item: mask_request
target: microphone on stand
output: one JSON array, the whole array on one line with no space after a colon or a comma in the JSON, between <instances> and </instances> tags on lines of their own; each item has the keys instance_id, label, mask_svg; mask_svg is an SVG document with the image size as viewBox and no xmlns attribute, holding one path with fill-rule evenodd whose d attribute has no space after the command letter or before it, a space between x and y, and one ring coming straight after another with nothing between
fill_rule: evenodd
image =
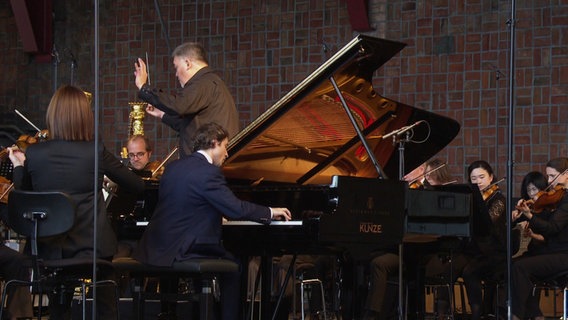
<instances>
[{"instance_id":1,"label":"microphone on stand","mask_svg":"<svg viewBox=\"0 0 568 320\"><path fill-rule=\"evenodd\" d=\"M402 127L387 134L382 136L383 139L386 139L392 136L397 136L407 131L412 129L416 126L423 122L425 122L424 120L420 120L411 125Z\"/></svg>"},{"instance_id":2,"label":"microphone on stand","mask_svg":"<svg viewBox=\"0 0 568 320\"><path fill-rule=\"evenodd\" d=\"M66 47L65 52L67 52L69 56L71 61L70 76L70 84L73 85L74 83L74 72L78 67L75 57L69 48L67 48Z\"/></svg>"},{"instance_id":3,"label":"microphone on stand","mask_svg":"<svg viewBox=\"0 0 568 320\"><path fill-rule=\"evenodd\" d=\"M52 53L51 51L51 56L55 58L54 64L59 64L61 62L59 53L57 49L55 44L53 44Z\"/></svg>"},{"instance_id":4,"label":"microphone on stand","mask_svg":"<svg viewBox=\"0 0 568 320\"><path fill-rule=\"evenodd\" d=\"M71 51L69 49L69 55L71 59L71 68L74 69L78 68L77 59L76 61L75 57Z\"/></svg>"}]
</instances>

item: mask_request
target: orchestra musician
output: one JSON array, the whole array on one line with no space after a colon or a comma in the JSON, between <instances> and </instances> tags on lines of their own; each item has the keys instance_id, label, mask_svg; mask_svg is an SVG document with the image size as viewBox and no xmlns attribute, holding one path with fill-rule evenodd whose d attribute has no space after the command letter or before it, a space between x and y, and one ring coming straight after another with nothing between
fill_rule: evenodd
<instances>
[{"instance_id":1,"label":"orchestra musician","mask_svg":"<svg viewBox=\"0 0 568 320\"><path fill-rule=\"evenodd\" d=\"M238 199L228 187L224 176L220 168L227 157L228 132L218 124L210 123L202 126L196 132L192 144L194 148L190 156L175 161L169 164L161 179L158 204L134 254L134 258L149 265L170 266L175 262L200 257L212 257L236 260L223 246L221 240L221 232L222 216L231 219L250 220L268 224L273 220L291 220L291 212L286 208L270 208ZM222 315L223 319L238 319L240 302L240 272L233 274L223 274L220 279Z\"/></svg>"},{"instance_id":2,"label":"orchestra musician","mask_svg":"<svg viewBox=\"0 0 568 320\"><path fill-rule=\"evenodd\" d=\"M525 175L522 181L520 191L521 197L516 206L521 206L526 200L535 200L539 192L540 192L546 189L548 185L546 176L540 172L536 171L532 171ZM530 239L525 252L519 257L533 256L539 254L545 245L544 237L542 235L534 233L529 226L528 221L522 218L522 214L517 208L512 211L513 221L517 221L523 232L521 236ZM526 310L526 315L535 320L544 320L544 317L539 307L540 299L540 289L537 289L533 292L535 297L528 302Z\"/></svg>"},{"instance_id":3,"label":"orchestra musician","mask_svg":"<svg viewBox=\"0 0 568 320\"><path fill-rule=\"evenodd\" d=\"M20 149L10 148L9 156L14 166L13 179L16 189L39 191L60 191L69 194L76 204L75 223L71 230L65 235L48 239L43 239L38 243L40 259L56 259L86 256L91 257L95 249L93 241L94 233L93 221L94 209L94 202L98 201L97 221L98 245L97 250L99 258L111 259L116 250L116 237L106 213L102 192L103 174L125 188L138 192L144 191L144 182L127 168L101 144L95 145L94 127L95 121L93 112L85 93L77 87L66 85L57 90L49 103L46 114L46 121L50 136L47 141L28 146L24 154ZM62 292L49 292L49 303L50 319L70 319L70 311L73 290L63 289ZM113 288L103 288L97 289L99 306L97 309L100 319L114 319L116 315L116 306ZM98 190L93 190L94 180L94 152L98 152L100 161ZM114 277L114 275L101 275L101 279Z\"/></svg>"},{"instance_id":4,"label":"orchestra musician","mask_svg":"<svg viewBox=\"0 0 568 320\"><path fill-rule=\"evenodd\" d=\"M152 153L152 148L149 140L145 135L137 134L132 136L128 139L126 147L127 149L127 155L129 159L129 163L128 165L132 170L132 171L140 176L145 177L152 173L153 169L157 168L160 162L156 161L150 161Z\"/></svg>"},{"instance_id":5,"label":"orchestra musician","mask_svg":"<svg viewBox=\"0 0 568 320\"><path fill-rule=\"evenodd\" d=\"M387 281L389 277L394 276L399 273L399 261L398 248L393 247L390 251L373 252L369 267L369 290L366 301L365 306L364 320L384 319L388 317L392 309L385 305L387 293ZM419 189L431 186L446 184L452 181L450 172L442 160L435 158L426 162L409 174L405 178L413 182L410 186L417 185ZM415 260L416 256L412 257L404 254L405 264L409 266L418 264ZM420 181L420 184L415 183Z\"/></svg>"},{"instance_id":6,"label":"orchestra musician","mask_svg":"<svg viewBox=\"0 0 568 320\"><path fill-rule=\"evenodd\" d=\"M520 257L514 260L512 266L511 279L512 307L513 319L523 319L529 316L537 317L543 315L539 309L537 313L530 309L539 306L533 301L538 298L532 295L534 281L542 280L568 270L568 197L565 191L568 180L568 158L561 157L550 160L546 165L546 175L551 188L554 188L549 192L539 192L533 204L529 202L521 203L513 213L511 218L516 219L523 217L528 221L528 226L534 233L543 236L544 244L532 254ZM542 210L536 206L540 202L552 203L552 207Z\"/></svg>"},{"instance_id":7,"label":"orchestra musician","mask_svg":"<svg viewBox=\"0 0 568 320\"><path fill-rule=\"evenodd\" d=\"M424 181L423 183L426 189L430 186L444 185L456 182L452 177L450 171L442 160L437 158L434 158L425 162L424 171Z\"/></svg>"},{"instance_id":8,"label":"orchestra musician","mask_svg":"<svg viewBox=\"0 0 568 320\"><path fill-rule=\"evenodd\" d=\"M521 199L517 202L517 206L522 206L523 203L528 200L536 200L538 194L548 187L547 177L539 171L531 171L523 179L521 185ZM518 223L522 228L524 237L530 238L530 241L527 247L527 251L522 255L535 255L540 251L544 242L543 236L535 233L530 229L528 221L521 217L522 214L519 209L514 209L512 213L514 221L518 221Z\"/></svg>"},{"instance_id":9,"label":"orchestra musician","mask_svg":"<svg viewBox=\"0 0 568 320\"><path fill-rule=\"evenodd\" d=\"M177 46L172 55L177 78L182 88L181 92L176 95L171 95L159 89L150 87L147 82L148 78L146 63L140 57L135 64L135 83L139 90L139 98L150 104L147 109L148 113L154 116L160 117L163 122L179 132L180 140L180 157L185 157L191 153L192 148L190 139L195 131L202 125L211 122L216 122L227 130L231 139L239 131L239 122L238 113L232 96L221 78L209 66L205 50L201 44L190 42Z\"/></svg>"},{"instance_id":10,"label":"orchestra musician","mask_svg":"<svg viewBox=\"0 0 568 320\"><path fill-rule=\"evenodd\" d=\"M471 319L476 320L481 319L483 302L482 297L482 279L491 278L505 267L507 247L507 225L505 211L505 197L496 185L493 170L486 161L478 160L470 164L468 168L468 181L486 195L478 199L474 195L474 201L479 202L478 211L473 213L473 234L471 238L465 239L458 253L454 255L442 267L442 274L448 278L451 285L460 277L464 279L468 300L472 314ZM445 319L449 311L449 291L440 289L437 309L438 319ZM432 275L437 273L435 264L430 264L427 268L427 274ZM486 192L489 187L493 187L490 194Z\"/></svg>"}]
</instances>

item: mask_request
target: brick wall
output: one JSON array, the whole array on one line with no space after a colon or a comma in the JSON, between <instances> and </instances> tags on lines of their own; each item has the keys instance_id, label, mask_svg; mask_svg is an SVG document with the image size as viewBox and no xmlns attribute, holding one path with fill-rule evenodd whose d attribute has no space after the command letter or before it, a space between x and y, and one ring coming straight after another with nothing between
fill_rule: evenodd
<instances>
[{"instance_id":1,"label":"brick wall","mask_svg":"<svg viewBox=\"0 0 568 320\"><path fill-rule=\"evenodd\" d=\"M117 154L128 133L128 102L137 99L132 73L134 58L148 55L153 85L173 91L179 86L172 71L170 51L183 41L200 41L208 48L210 64L222 74L236 100L242 129L321 64L328 56L322 48L325 43L333 53L357 34L351 27L345 1L274 1L159 1L159 11L153 1L131 0L100 0L99 57L99 68L95 71L93 46L94 28L92 3L85 1L54 1L54 41L61 58L60 64L40 63L23 51L9 2L0 2L0 48L3 63L0 67L0 125L14 124L23 128L27 125L12 112L15 105L40 127L44 127L43 114L55 87L70 81L93 93L95 73L99 75L99 98L102 121L101 132L107 146ZM494 164L498 176L506 174L510 84L509 67L510 29L507 23L510 16L510 1L490 0L447 0L403 1L369 0L369 17L373 30L368 35L405 42L408 46L374 75L375 89L385 96L401 102L454 118L462 124L461 134L440 154L460 181L469 162L482 158ZM568 3L551 1L517 1L515 88L515 170L517 183L527 170L540 170L549 158L567 155L568 127L567 93L568 89ZM177 138L173 131L153 119L145 119L146 134L155 141L156 154L162 158L175 145ZM71 69L71 53L76 58L78 67Z\"/></svg>"}]
</instances>

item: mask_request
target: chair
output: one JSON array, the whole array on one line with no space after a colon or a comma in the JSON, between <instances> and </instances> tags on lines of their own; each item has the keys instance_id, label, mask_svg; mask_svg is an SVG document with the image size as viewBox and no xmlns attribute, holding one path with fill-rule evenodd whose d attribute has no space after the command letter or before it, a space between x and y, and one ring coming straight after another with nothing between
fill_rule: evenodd
<instances>
[{"instance_id":1,"label":"chair","mask_svg":"<svg viewBox=\"0 0 568 320\"><path fill-rule=\"evenodd\" d=\"M22 285L34 287L40 297L38 319L42 318L42 295L46 288L54 288L54 286L70 288L81 287L81 300L83 308L83 319L86 319L86 295L87 287L92 287L96 284L87 282L93 278L93 268L94 262L92 257L84 257L43 260L39 258L38 243L43 238L58 236L68 232L75 223L75 205L73 201L67 194L60 192L39 192L15 190L10 193L8 205L8 218L6 222L8 226L17 233L28 238L31 255L32 281L9 280L5 283L2 295L2 304L0 308L0 320L2 316L3 308L6 300L6 288L10 285ZM112 262L101 259L96 259L96 272L113 274ZM117 299L117 319L118 317L118 291L116 283L111 280L97 280L96 285L110 285L114 286Z\"/></svg>"},{"instance_id":2,"label":"chair","mask_svg":"<svg viewBox=\"0 0 568 320\"><path fill-rule=\"evenodd\" d=\"M238 272L239 268L238 264L229 260L217 258L193 259L174 263L171 267L154 266L142 263L130 257L122 257L113 260L114 268L118 271L124 273L128 273L135 282L133 297L133 319L143 319L144 311L144 304L147 299L157 296L163 300L173 300L188 299L191 301L197 300L200 304L200 319L205 320L214 318L213 300L216 295L214 280L216 276L221 273L227 273ZM169 295L162 293L149 293L144 291L142 283L143 279L149 277L168 277L200 279L202 284L201 293L197 297L190 292L185 294L180 294L176 293Z\"/></svg>"},{"instance_id":3,"label":"chair","mask_svg":"<svg viewBox=\"0 0 568 320\"><path fill-rule=\"evenodd\" d=\"M563 296L562 319L566 319L567 314L566 305L568 297L567 298L568 286L568 270L566 270L555 274L547 278L540 281L536 282L533 288L533 295L535 295L538 289L543 289L547 291L552 291L554 296L556 296L556 292L562 292ZM555 298L553 300L553 317L557 316L558 307Z\"/></svg>"},{"instance_id":4,"label":"chair","mask_svg":"<svg viewBox=\"0 0 568 320\"><path fill-rule=\"evenodd\" d=\"M310 263L305 263L297 266L295 272L297 275L296 280L296 284L300 289L300 299L301 319L304 320L305 318L305 305L308 300L305 292L306 286L309 286L311 290L319 290L320 295L323 319L327 319L326 307L325 296L324 290L323 283L320 279L306 276L306 270L315 268L314 264ZM295 298L294 300L294 305L295 303ZM295 309L295 304L294 306L294 311Z\"/></svg>"}]
</instances>

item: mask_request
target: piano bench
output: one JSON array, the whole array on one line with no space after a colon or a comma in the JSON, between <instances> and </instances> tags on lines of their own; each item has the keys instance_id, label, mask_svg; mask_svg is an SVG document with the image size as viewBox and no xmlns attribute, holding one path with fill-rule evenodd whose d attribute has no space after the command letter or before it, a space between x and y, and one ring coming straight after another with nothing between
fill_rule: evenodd
<instances>
[{"instance_id":1,"label":"piano bench","mask_svg":"<svg viewBox=\"0 0 568 320\"><path fill-rule=\"evenodd\" d=\"M132 295L133 299L132 319L143 319L144 315L144 303L149 298L159 298L162 300L180 300L199 301L199 311L200 319L204 320L213 318L214 311L213 307L214 303L215 292L214 278L221 273L227 273L238 272L239 268L238 264L230 260L210 258L211 259L193 259L180 262L176 262L170 267L154 266L142 263L130 257L121 257L113 260L113 266L118 274L127 274L135 283ZM202 285L200 294L186 293L177 293L177 289L175 294L161 293L151 293L145 292L143 284L144 279L149 277L158 277L189 278L195 280L200 280Z\"/></svg>"}]
</instances>

